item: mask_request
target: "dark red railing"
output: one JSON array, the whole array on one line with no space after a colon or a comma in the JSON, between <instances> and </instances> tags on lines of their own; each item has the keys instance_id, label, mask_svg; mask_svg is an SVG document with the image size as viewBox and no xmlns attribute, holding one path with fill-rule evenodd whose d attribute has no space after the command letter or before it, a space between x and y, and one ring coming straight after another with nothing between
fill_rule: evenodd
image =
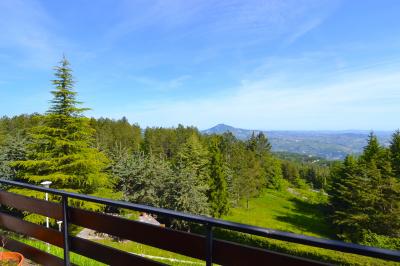
<instances>
[{"instance_id":1,"label":"dark red railing","mask_svg":"<svg viewBox=\"0 0 400 266\"><path fill-rule=\"evenodd\" d=\"M214 238L212 229L221 228L244 233L317 247L340 251L400 262L400 252L324 239L284 232L200 216L125 202L117 201L41 187L19 182L6 180L0 180L3 185L16 186L57 195L62 198L61 204L38 199L4 191L0 191L0 204L63 221L62 232L23 220L5 213L0 213L0 227L18 233L35 238L64 249L64 260L55 256L10 238L5 245L7 249L23 253L25 257L44 265L70 265L69 253L73 252L110 265L164 265L159 262L75 236L69 235L68 230L68 225L73 224L105 233L124 239L133 241L205 261L207 265L217 264L226 265L324 265L324 263L263 249ZM98 203L113 207L134 210L197 223L205 227L205 235L186 232L126 219L106 214L76 208L68 205L68 198L76 199Z\"/></svg>"}]
</instances>

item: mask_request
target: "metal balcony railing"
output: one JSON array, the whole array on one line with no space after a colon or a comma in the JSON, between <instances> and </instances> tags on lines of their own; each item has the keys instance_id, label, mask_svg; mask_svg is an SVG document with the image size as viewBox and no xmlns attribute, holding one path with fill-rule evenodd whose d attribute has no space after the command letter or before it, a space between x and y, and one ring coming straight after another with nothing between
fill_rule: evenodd
<instances>
[{"instance_id":1,"label":"metal balcony railing","mask_svg":"<svg viewBox=\"0 0 400 266\"><path fill-rule=\"evenodd\" d=\"M205 261L207 265L217 264L226 265L324 265L324 263L259 248L218 239L213 236L213 231L216 227L233 231L317 247L400 262L400 251L388 250L360 245L284 232L196 215L125 202L106 199L37 186L25 183L0 179L0 184L49 193L61 197L61 203L51 202L0 190L0 204L63 221L62 232L23 220L8 214L0 212L0 227L21 234L35 238L64 249L64 259L55 256L13 239L7 241L6 248L21 253L26 257L40 264L47 265L71 265L68 253L73 252L110 265L163 265L162 263L85 239L70 235L67 227L72 224L165 250ZM204 226L206 234L204 235L180 231L130 220L106 214L79 209L68 205L68 198L103 204L109 206L144 212L196 223Z\"/></svg>"}]
</instances>

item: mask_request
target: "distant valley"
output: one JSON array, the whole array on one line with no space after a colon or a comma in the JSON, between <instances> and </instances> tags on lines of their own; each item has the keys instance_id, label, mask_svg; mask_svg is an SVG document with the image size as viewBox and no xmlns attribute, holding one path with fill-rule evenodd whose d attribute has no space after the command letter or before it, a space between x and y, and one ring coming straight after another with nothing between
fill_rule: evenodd
<instances>
[{"instance_id":1,"label":"distant valley","mask_svg":"<svg viewBox=\"0 0 400 266\"><path fill-rule=\"evenodd\" d=\"M237 128L223 124L219 124L211 128L201 132L204 134L222 134L228 132L230 132L239 139L243 140L249 138L254 131L255 134L262 132L267 135L272 145L272 150L276 152L289 152L321 157L331 160L337 160L342 159L348 154L356 154L360 153L367 142L369 131L359 130L333 131L270 131L246 129ZM388 131L377 131L376 134L381 144L388 146L392 132Z\"/></svg>"}]
</instances>

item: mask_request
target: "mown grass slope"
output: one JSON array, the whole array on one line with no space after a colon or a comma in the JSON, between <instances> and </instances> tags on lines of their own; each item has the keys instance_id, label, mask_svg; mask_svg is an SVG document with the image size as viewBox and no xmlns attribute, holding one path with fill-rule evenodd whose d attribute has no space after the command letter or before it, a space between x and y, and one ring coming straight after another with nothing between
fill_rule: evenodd
<instances>
[{"instance_id":1,"label":"mown grass slope","mask_svg":"<svg viewBox=\"0 0 400 266\"><path fill-rule=\"evenodd\" d=\"M230 214L222 218L223 219L284 231L326 238L334 238L334 234L329 225L326 219L326 214L323 205L327 199L325 195L317 192L289 188L284 191L266 190L258 197L250 200L248 210L244 202L235 208L231 209Z\"/></svg>"}]
</instances>

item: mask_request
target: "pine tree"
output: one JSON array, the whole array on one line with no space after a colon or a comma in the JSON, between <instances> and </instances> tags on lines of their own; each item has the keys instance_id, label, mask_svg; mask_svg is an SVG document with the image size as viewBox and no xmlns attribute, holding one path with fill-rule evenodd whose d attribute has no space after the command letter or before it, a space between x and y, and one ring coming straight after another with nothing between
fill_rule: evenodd
<instances>
[{"instance_id":1,"label":"pine tree","mask_svg":"<svg viewBox=\"0 0 400 266\"><path fill-rule=\"evenodd\" d=\"M220 141L220 137L215 136L211 139L210 148L210 182L209 186L208 199L213 217L220 217L228 212L229 208L228 201L226 176L224 164L222 158L222 154L219 147Z\"/></svg>"},{"instance_id":2,"label":"pine tree","mask_svg":"<svg viewBox=\"0 0 400 266\"><path fill-rule=\"evenodd\" d=\"M392 139L390 145L390 153L392 168L394 176L399 180L400 180L400 130L398 130L392 135Z\"/></svg>"},{"instance_id":3,"label":"pine tree","mask_svg":"<svg viewBox=\"0 0 400 266\"><path fill-rule=\"evenodd\" d=\"M27 160L14 162L14 165L22 170L23 174L20 178L24 181L37 184L45 180L53 181L52 187L55 188L86 193L94 193L108 185L108 177L103 171L109 161L104 154L92 147L94 131L89 125L89 120L83 116L83 112L88 109L76 107L81 103L76 100L76 93L73 88L74 82L68 60L64 57L60 63L55 69L55 73L56 79L52 82L55 88L52 92L53 96L50 107L44 119L44 124L31 129L30 136L32 143L28 145Z\"/></svg>"},{"instance_id":4,"label":"pine tree","mask_svg":"<svg viewBox=\"0 0 400 266\"><path fill-rule=\"evenodd\" d=\"M139 150L140 146L141 138L141 128L137 125L131 125L125 117L118 120L114 120L106 118L101 118L97 119L93 118L90 119L90 126L96 130L95 139L95 145L98 149L107 153L107 154L111 152L116 146L120 148L127 149L134 152Z\"/></svg>"},{"instance_id":5,"label":"pine tree","mask_svg":"<svg viewBox=\"0 0 400 266\"><path fill-rule=\"evenodd\" d=\"M265 171L266 184L268 187L280 190L282 188L283 182L283 175L281 166L281 162L276 158L272 156L268 155L270 156L265 156L263 163L264 173Z\"/></svg>"},{"instance_id":6,"label":"pine tree","mask_svg":"<svg viewBox=\"0 0 400 266\"><path fill-rule=\"evenodd\" d=\"M395 237L399 235L400 231L400 186L399 181L392 177L392 173L388 150L380 146L375 136L371 134L367 145L363 153L358 161L351 157L347 157L339 171L332 171L332 177L333 181L330 192L331 198L331 204L333 208L333 221L339 232L339 236L347 240L357 242L365 238L365 235L370 233Z\"/></svg>"},{"instance_id":7,"label":"pine tree","mask_svg":"<svg viewBox=\"0 0 400 266\"><path fill-rule=\"evenodd\" d=\"M373 160L377 160L382 149L379 143L376 135L372 132L371 131L368 137L367 144L364 148L363 153L361 157L361 159L367 163L371 162Z\"/></svg>"},{"instance_id":8,"label":"pine tree","mask_svg":"<svg viewBox=\"0 0 400 266\"><path fill-rule=\"evenodd\" d=\"M26 156L26 146L27 140L18 134L14 137L10 136L5 138L5 142L0 149L0 177L7 179L16 179L18 176L18 169L12 166L12 162L20 160L25 160Z\"/></svg>"},{"instance_id":9,"label":"pine tree","mask_svg":"<svg viewBox=\"0 0 400 266\"><path fill-rule=\"evenodd\" d=\"M136 153L130 156L121 157L112 169L113 174L122 180L121 190L123 191L124 199L134 203L138 203L185 212L204 215L209 213L207 198L206 193L208 188L207 184L198 179L194 169L187 167L180 168L178 165L173 171L170 163L164 159L156 156L152 154L146 155L142 153ZM187 223L174 220L165 219L164 222L180 228L186 227ZM163 217L158 218L163 220Z\"/></svg>"},{"instance_id":10,"label":"pine tree","mask_svg":"<svg viewBox=\"0 0 400 266\"><path fill-rule=\"evenodd\" d=\"M162 207L161 199L164 183L173 173L168 163L162 159L158 159L153 155L145 155L141 153L137 153L133 155L121 158L120 159L113 168L113 175L118 177L122 180L121 185L125 200L157 207Z\"/></svg>"},{"instance_id":11,"label":"pine tree","mask_svg":"<svg viewBox=\"0 0 400 266\"><path fill-rule=\"evenodd\" d=\"M250 198L257 196L264 184L263 175L263 170L259 160L255 154L248 150L245 153L245 157L243 162L244 166L239 173L240 177L238 182L240 190L240 197L246 199L246 208L249 208L249 202Z\"/></svg>"},{"instance_id":12,"label":"pine tree","mask_svg":"<svg viewBox=\"0 0 400 266\"><path fill-rule=\"evenodd\" d=\"M362 201L363 188L365 188L365 180L361 174L358 164L355 158L351 156L347 156L341 166L336 171L332 171L332 178L333 182L329 192L331 196L330 201L333 212L332 219L333 217L333 223L336 227L340 237L347 240L357 240L361 232L360 221L369 217L359 212L361 206L360 205Z\"/></svg>"},{"instance_id":13,"label":"pine tree","mask_svg":"<svg viewBox=\"0 0 400 266\"><path fill-rule=\"evenodd\" d=\"M189 213L207 215L210 213L207 198L208 184L199 179L195 170L189 167L184 167L181 165L174 168L174 175L170 175L164 182L164 189L162 190L161 197L162 203L161 207ZM174 224L179 227L186 224L175 221Z\"/></svg>"},{"instance_id":14,"label":"pine tree","mask_svg":"<svg viewBox=\"0 0 400 266\"><path fill-rule=\"evenodd\" d=\"M209 182L209 173L208 166L209 162L207 149L205 149L199 138L196 134L191 134L188 138L185 144L184 143L178 152L177 158L177 162L174 164L182 168L191 168L194 172L199 180L208 184Z\"/></svg>"}]
</instances>

